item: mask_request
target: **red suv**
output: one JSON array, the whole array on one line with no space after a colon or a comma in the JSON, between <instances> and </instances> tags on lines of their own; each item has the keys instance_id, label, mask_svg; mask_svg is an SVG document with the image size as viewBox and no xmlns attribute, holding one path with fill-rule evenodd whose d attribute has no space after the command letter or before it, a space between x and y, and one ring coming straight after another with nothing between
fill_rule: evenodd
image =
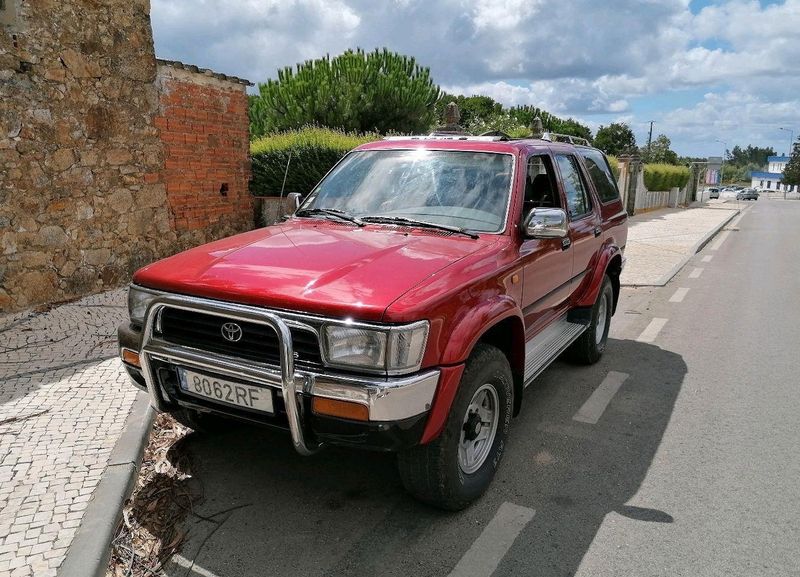
<instances>
[{"instance_id":1,"label":"red suv","mask_svg":"<svg viewBox=\"0 0 800 577\"><path fill-rule=\"evenodd\" d=\"M563 352L578 363L593 363L601 357L617 302L628 220L606 157L596 148L545 134L542 138L521 140L456 135L392 138L362 146L347 154L285 221L189 250L145 267L135 274L129 295L130 322L119 329L120 355L135 384L148 391L154 406L199 431L233 418L288 430L298 452L309 455L328 443L397 452L400 474L407 489L421 500L448 509L461 509L485 492L500 462L512 416L518 412L525 387Z\"/></svg>"}]
</instances>

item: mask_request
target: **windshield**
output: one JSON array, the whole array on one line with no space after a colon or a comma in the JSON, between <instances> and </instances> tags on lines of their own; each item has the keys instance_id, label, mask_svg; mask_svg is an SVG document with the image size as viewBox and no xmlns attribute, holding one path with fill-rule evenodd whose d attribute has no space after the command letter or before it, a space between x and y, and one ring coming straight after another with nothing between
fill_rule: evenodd
<instances>
[{"instance_id":1,"label":"windshield","mask_svg":"<svg viewBox=\"0 0 800 577\"><path fill-rule=\"evenodd\" d=\"M495 233L503 230L511 187L513 160L511 154L415 149L411 150L391 150L357 151L349 154L312 192L302 208L306 210L321 209L336 209L357 217L378 216L400 217L466 229L470 231Z\"/></svg>"}]
</instances>

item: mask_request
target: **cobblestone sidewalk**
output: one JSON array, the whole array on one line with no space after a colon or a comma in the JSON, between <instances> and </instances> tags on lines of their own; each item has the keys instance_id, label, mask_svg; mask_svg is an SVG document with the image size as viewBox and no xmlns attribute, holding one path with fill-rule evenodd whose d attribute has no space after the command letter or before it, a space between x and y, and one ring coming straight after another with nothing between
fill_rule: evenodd
<instances>
[{"instance_id":1,"label":"cobblestone sidewalk","mask_svg":"<svg viewBox=\"0 0 800 577\"><path fill-rule=\"evenodd\" d=\"M0 576L55 577L106 466L111 451L120 435L136 395L116 357L116 328L127 316L124 290L116 290L57 307L47 312L0 316Z\"/></svg>"},{"instance_id":2,"label":"cobblestone sidewalk","mask_svg":"<svg viewBox=\"0 0 800 577\"><path fill-rule=\"evenodd\" d=\"M688 257L692 255L701 241L716 230L737 213L736 204L711 201L714 203L695 208L666 209L635 216L629 220L629 231L625 254L627 261L621 277L622 286L660 286L666 283Z\"/></svg>"}]
</instances>

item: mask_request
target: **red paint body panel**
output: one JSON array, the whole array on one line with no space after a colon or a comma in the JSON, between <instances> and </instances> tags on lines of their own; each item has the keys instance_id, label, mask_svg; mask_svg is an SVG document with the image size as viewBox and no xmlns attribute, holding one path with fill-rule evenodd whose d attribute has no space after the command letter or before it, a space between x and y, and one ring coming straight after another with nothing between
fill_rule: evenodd
<instances>
[{"instance_id":1,"label":"red paint body panel","mask_svg":"<svg viewBox=\"0 0 800 577\"><path fill-rule=\"evenodd\" d=\"M390 304L403 294L429 277L495 241L497 237L487 236L479 240L462 237L447 237L423 231L408 232L383 226L356 227L322 219L299 219L235 236L189 250L145 267L135 274L133 281L145 287L233 302L339 317L351 317L358 320L379 321Z\"/></svg>"},{"instance_id":2,"label":"red paint body panel","mask_svg":"<svg viewBox=\"0 0 800 577\"><path fill-rule=\"evenodd\" d=\"M425 444L433 440L440 435L444 427L465 366L462 364L455 366L442 368L440 380L430 413L420 443Z\"/></svg>"}]
</instances>

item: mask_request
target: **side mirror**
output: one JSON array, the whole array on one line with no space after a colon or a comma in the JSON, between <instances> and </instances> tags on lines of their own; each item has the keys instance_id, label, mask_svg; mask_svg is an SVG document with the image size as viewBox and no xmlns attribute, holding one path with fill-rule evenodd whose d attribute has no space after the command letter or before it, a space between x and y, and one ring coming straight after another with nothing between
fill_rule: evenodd
<instances>
[{"instance_id":1,"label":"side mirror","mask_svg":"<svg viewBox=\"0 0 800 577\"><path fill-rule=\"evenodd\" d=\"M287 199L292 207L293 205L292 212L298 209L301 203L302 199L302 193L292 192L287 194Z\"/></svg>"},{"instance_id":2,"label":"side mirror","mask_svg":"<svg viewBox=\"0 0 800 577\"><path fill-rule=\"evenodd\" d=\"M564 210L556 208L533 208L525 219L523 225L523 230L526 237L542 239L553 238L564 238L568 235L567 216Z\"/></svg>"}]
</instances>

